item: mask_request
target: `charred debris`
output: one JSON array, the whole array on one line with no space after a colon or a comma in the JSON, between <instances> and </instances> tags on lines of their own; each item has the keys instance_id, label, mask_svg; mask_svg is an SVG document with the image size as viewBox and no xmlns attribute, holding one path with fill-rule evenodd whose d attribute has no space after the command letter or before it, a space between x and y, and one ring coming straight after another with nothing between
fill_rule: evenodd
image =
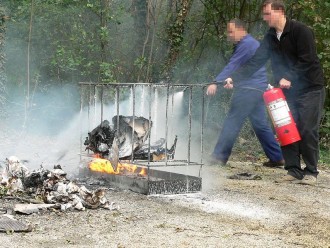
<instances>
[{"instance_id":1,"label":"charred debris","mask_svg":"<svg viewBox=\"0 0 330 248\"><path fill-rule=\"evenodd\" d=\"M111 161L115 160L115 165L118 159L124 160L133 159L139 160L158 161L167 159L168 160L173 160L174 158L177 140L177 135L170 149L165 148L166 141L163 137L154 143L149 145L147 139L149 138L152 125L152 122L143 117L127 116L118 115L112 118L112 126L108 120L103 120L101 124L88 133L88 137L86 137L84 144L86 146L86 150L89 150L98 155Z\"/></svg>"},{"instance_id":2,"label":"charred debris","mask_svg":"<svg viewBox=\"0 0 330 248\"><path fill-rule=\"evenodd\" d=\"M58 209L62 211L73 210L80 210L102 208L112 210L116 209L114 203L110 203L105 196L107 189L102 187L92 190L87 189L84 185L79 186L77 182L69 180L65 171L63 171L60 165L56 165L53 169L49 170L42 167L36 170L30 171L28 169L17 157L11 156L5 160L5 166L2 170L0 177L1 184L0 187L0 197L6 199L15 199L28 204L18 205L14 207L16 213L31 214L29 213L37 212L41 209L50 208Z\"/></svg>"}]
</instances>

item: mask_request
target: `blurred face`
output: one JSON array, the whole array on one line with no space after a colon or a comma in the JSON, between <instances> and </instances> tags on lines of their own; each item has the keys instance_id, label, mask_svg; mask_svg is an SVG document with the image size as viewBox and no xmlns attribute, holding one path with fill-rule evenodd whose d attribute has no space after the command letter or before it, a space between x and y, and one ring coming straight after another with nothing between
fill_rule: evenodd
<instances>
[{"instance_id":1,"label":"blurred face","mask_svg":"<svg viewBox=\"0 0 330 248\"><path fill-rule=\"evenodd\" d=\"M228 40L234 43L236 43L240 41L243 37L245 34L245 33L244 29L240 28L236 28L235 24L233 23L229 23L227 26L227 34Z\"/></svg>"},{"instance_id":2,"label":"blurred face","mask_svg":"<svg viewBox=\"0 0 330 248\"><path fill-rule=\"evenodd\" d=\"M277 27L281 18L283 18L284 14L282 10L274 10L271 8L271 4L268 4L263 7L263 19L269 26L270 27Z\"/></svg>"}]
</instances>

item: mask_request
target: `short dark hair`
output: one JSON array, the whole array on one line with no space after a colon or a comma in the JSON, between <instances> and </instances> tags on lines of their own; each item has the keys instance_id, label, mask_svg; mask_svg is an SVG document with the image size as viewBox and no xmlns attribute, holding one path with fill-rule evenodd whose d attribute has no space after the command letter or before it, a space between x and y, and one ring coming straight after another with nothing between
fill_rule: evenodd
<instances>
[{"instance_id":1,"label":"short dark hair","mask_svg":"<svg viewBox=\"0 0 330 248\"><path fill-rule=\"evenodd\" d=\"M282 10L285 14L285 6L283 1L281 0L265 0L262 5L262 7L264 7L269 4L271 4L271 9L274 10Z\"/></svg>"},{"instance_id":2,"label":"short dark hair","mask_svg":"<svg viewBox=\"0 0 330 248\"><path fill-rule=\"evenodd\" d=\"M245 30L246 30L246 26L245 22L237 18L235 18L231 20L230 19L229 23L233 23L234 24L236 28L241 28Z\"/></svg>"}]
</instances>

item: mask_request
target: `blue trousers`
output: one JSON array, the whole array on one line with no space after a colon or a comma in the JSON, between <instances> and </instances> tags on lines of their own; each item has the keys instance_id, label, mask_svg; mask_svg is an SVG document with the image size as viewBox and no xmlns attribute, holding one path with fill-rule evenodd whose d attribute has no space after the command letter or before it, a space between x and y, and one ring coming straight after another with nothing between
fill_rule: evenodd
<instances>
[{"instance_id":1,"label":"blue trousers","mask_svg":"<svg viewBox=\"0 0 330 248\"><path fill-rule=\"evenodd\" d=\"M246 119L249 118L255 133L267 157L272 161L281 161L283 158L280 146L279 145L275 138L266 114L266 110L263 99L263 92L249 89L235 89L232 98L230 108L223 124L223 127L213 152L213 157L224 162L228 161L232 151L233 146Z\"/></svg>"}]
</instances>

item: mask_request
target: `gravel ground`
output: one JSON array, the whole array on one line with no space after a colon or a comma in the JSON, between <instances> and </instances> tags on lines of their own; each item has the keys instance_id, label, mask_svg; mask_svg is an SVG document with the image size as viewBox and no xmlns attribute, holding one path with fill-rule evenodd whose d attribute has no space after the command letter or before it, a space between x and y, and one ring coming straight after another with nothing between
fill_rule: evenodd
<instances>
[{"instance_id":1,"label":"gravel ground","mask_svg":"<svg viewBox=\"0 0 330 248\"><path fill-rule=\"evenodd\" d=\"M275 179L286 173L283 169L274 169L264 168L248 163L231 162L229 167L204 166L202 170L203 184L202 192L178 195L160 195L148 196L110 187L106 197L119 206L119 210L111 210L100 209L68 212L50 211L29 215L15 215L16 219L32 224L34 228L32 232L24 233L0 233L2 243L1 247L153 247L330 247L330 201L329 194L330 170L321 170L317 187L292 184L274 183ZM227 176L241 172L247 172L261 175L262 180L238 180L228 179ZM8 209L18 201L0 199L1 206Z\"/></svg>"},{"instance_id":2,"label":"gravel ground","mask_svg":"<svg viewBox=\"0 0 330 248\"><path fill-rule=\"evenodd\" d=\"M14 215L16 219L32 225L32 232L22 233L0 233L1 247L15 248L50 247L114 247L118 248L170 247L267 247L330 247L330 171L329 166L321 168L317 186L308 186L293 184L275 183L276 179L286 174L284 169L273 169L261 167L259 163L229 161L228 167L203 166L202 171L203 188L201 192L177 195L158 195L148 196L108 186L107 199L119 206L118 210L95 209L91 210L62 212L53 210L30 215ZM44 167L60 163L63 169L73 175L77 171L79 160L78 151L71 150L69 154L64 148L64 141L70 143L67 135L58 140L20 134L13 132L5 132L0 147L0 161L12 154L22 159L29 158L28 169L36 169L41 164L32 160L45 161L44 155L49 156L49 163L43 162ZM226 177L243 171L259 175L262 180L240 180L230 179ZM0 210L9 210L19 201L0 198ZM79 137L69 137L73 140L79 140ZM78 143L71 147L79 147Z\"/></svg>"}]
</instances>

